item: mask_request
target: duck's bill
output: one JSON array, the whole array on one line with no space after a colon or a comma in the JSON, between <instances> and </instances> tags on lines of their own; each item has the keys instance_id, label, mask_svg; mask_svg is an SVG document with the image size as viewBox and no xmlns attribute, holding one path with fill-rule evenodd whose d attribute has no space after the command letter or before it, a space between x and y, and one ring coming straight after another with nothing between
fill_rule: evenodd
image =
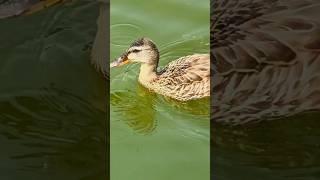
<instances>
[{"instance_id":1,"label":"duck's bill","mask_svg":"<svg viewBox=\"0 0 320 180\"><path fill-rule=\"evenodd\" d=\"M130 61L127 57L128 56L123 56L125 57L121 57L119 58L115 61L110 64L110 68L122 66L127 64L131 62Z\"/></svg>"}]
</instances>

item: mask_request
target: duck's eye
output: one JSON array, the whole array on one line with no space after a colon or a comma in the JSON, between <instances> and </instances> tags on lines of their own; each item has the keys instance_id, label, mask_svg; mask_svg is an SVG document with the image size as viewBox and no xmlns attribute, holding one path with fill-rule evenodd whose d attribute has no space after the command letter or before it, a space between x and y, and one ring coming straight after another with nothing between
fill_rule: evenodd
<instances>
[{"instance_id":1,"label":"duck's eye","mask_svg":"<svg viewBox=\"0 0 320 180\"><path fill-rule=\"evenodd\" d=\"M142 50L134 49L130 51L133 53L136 53L141 51Z\"/></svg>"}]
</instances>

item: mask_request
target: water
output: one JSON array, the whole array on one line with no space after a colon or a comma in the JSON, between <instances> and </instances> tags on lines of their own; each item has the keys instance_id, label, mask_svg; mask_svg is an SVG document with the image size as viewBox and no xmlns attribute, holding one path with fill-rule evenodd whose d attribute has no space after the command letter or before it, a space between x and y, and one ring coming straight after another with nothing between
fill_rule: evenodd
<instances>
[{"instance_id":1,"label":"water","mask_svg":"<svg viewBox=\"0 0 320 180\"><path fill-rule=\"evenodd\" d=\"M210 170L209 145L210 141L209 100L205 99L187 103L180 103L150 92L137 83L139 65L134 64L124 67L111 69L111 87L110 98L111 108L111 180L120 180L134 179L143 180L161 180L166 179L183 180L205 180L210 178ZM151 38L157 45L160 51L160 67L179 57L195 53L209 53L209 1L183 0L176 1L162 0L149 1L125 0L111 1L111 59L118 57L133 41L143 36Z\"/></svg>"},{"instance_id":2,"label":"water","mask_svg":"<svg viewBox=\"0 0 320 180\"><path fill-rule=\"evenodd\" d=\"M262 180L315 180L320 178L320 162L319 123L318 121L319 113L308 113L292 117L280 119L268 122L262 122L254 124L233 127L216 124L212 124L212 134L214 134L212 141L212 175L213 179L225 180L236 179L254 180L258 177Z\"/></svg>"},{"instance_id":3,"label":"water","mask_svg":"<svg viewBox=\"0 0 320 180\"><path fill-rule=\"evenodd\" d=\"M106 93L105 82L90 64L90 48L96 32L96 20L98 16L99 8L98 3L91 1L73 1L50 8L29 16L22 16L0 20L0 52L1 56L0 69L0 134L1 152L0 179L4 180L15 179L32 179L36 180L49 179L67 179L71 180L82 179L100 179L105 177L106 161L104 161L106 154L105 136L106 132L106 118L105 101Z\"/></svg>"}]
</instances>

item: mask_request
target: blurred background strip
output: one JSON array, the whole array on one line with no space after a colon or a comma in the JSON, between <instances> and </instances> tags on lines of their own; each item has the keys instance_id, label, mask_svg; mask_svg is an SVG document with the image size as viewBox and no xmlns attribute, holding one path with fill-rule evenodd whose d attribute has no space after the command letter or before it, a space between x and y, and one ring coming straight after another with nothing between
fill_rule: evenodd
<instances>
[{"instance_id":1,"label":"blurred background strip","mask_svg":"<svg viewBox=\"0 0 320 180\"><path fill-rule=\"evenodd\" d=\"M108 83L104 75L91 62L93 58L108 56L109 52L108 36L110 32L101 33L101 31L108 30L108 21L102 23L98 19L108 20L109 13L108 2L85 0L58 1L52 0L41 1L31 0L1 0L0 5L0 53L1 57L0 66L0 136L1 150L0 179L7 180L14 179L18 180L26 179L41 180L45 179L88 180L104 180L109 178L108 173L108 126L109 118ZM93 44L100 44L97 49Z\"/></svg>"}]
</instances>

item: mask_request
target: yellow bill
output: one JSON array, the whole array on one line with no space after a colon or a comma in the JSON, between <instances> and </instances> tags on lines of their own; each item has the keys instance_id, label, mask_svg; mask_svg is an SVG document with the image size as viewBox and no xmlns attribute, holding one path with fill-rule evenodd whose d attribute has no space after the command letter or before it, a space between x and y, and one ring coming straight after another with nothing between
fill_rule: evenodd
<instances>
[{"instance_id":1,"label":"yellow bill","mask_svg":"<svg viewBox=\"0 0 320 180\"><path fill-rule=\"evenodd\" d=\"M124 55L120 57L115 61L110 64L110 66L111 68L116 67L122 66L127 64L131 62L126 55Z\"/></svg>"}]
</instances>

